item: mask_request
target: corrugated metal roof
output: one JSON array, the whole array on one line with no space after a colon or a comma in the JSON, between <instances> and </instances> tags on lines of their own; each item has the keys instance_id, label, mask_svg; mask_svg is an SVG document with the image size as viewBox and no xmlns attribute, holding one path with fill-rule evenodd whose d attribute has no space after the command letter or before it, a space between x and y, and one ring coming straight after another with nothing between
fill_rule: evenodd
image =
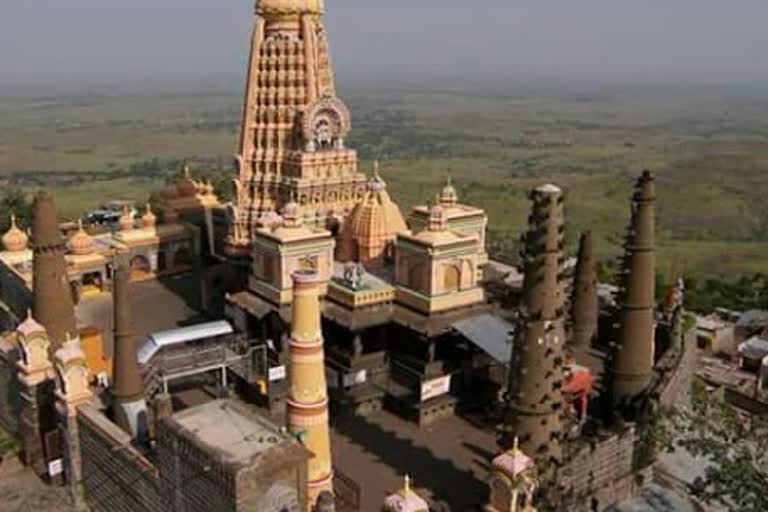
<instances>
[{"instance_id":1,"label":"corrugated metal roof","mask_svg":"<svg viewBox=\"0 0 768 512\"><path fill-rule=\"evenodd\" d=\"M142 365L146 364L162 347L170 346L233 333L234 331L230 323L221 319L220 321L208 322L159 332L148 335L137 354L138 362Z\"/></svg>"},{"instance_id":2,"label":"corrugated metal roof","mask_svg":"<svg viewBox=\"0 0 768 512\"><path fill-rule=\"evenodd\" d=\"M484 314L453 323L452 327L497 361L506 364L511 360L513 326L499 317L488 314Z\"/></svg>"}]
</instances>

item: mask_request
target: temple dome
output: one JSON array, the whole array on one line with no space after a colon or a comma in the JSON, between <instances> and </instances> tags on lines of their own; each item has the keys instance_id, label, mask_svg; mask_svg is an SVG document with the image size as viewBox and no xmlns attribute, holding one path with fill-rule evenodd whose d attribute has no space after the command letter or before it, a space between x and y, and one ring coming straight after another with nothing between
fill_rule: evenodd
<instances>
[{"instance_id":1,"label":"temple dome","mask_svg":"<svg viewBox=\"0 0 768 512\"><path fill-rule=\"evenodd\" d=\"M176 187L178 196L185 197L190 197L194 196L198 193L199 187L198 183L193 180L190 175L189 167L184 165L183 173L183 177L177 182Z\"/></svg>"},{"instance_id":2,"label":"temple dome","mask_svg":"<svg viewBox=\"0 0 768 512\"><path fill-rule=\"evenodd\" d=\"M163 220L165 224L174 224L178 222L179 217L178 213L174 207L170 205L166 205L163 211Z\"/></svg>"},{"instance_id":3,"label":"temple dome","mask_svg":"<svg viewBox=\"0 0 768 512\"><path fill-rule=\"evenodd\" d=\"M152 212L151 205L147 203L146 210L144 214L141 219L142 221L142 226L145 228L151 228L155 227L157 220L156 215Z\"/></svg>"},{"instance_id":4,"label":"temple dome","mask_svg":"<svg viewBox=\"0 0 768 512\"><path fill-rule=\"evenodd\" d=\"M123 213L119 219L119 225L121 231L126 231L134 229L134 214L128 206L124 206Z\"/></svg>"},{"instance_id":5,"label":"temple dome","mask_svg":"<svg viewBox=\"0 0 768 512\"><path fill-rule=\"evenodd\" d=\"M359 261L361 263L375 266L382 264L388 248L398 232L404 232L408 230L400 209L391 199L386 189L386 184L376 171L373 177L368 181L365 193L361 201L354 206L346 221L342 236L346 254L342 254L342 259Z\"/></svg>"},{"instance_id":6,"label":"temple dome","mask_svg":"<svg viewBox=\"0 0 768 512\"><path fill-rule=\"evenodd\" d=\"M324 10L324 4L323 0L258 0L256 6L256 12L261 15L278 15L301 14L322 14Z\"/></svg>"},{"instance_id":7,"label":"temple dome","mask_svg":"<svg viewBox=\"0 0 768 512\"><path fill-rule=\"evenodd\" d=\"M2 240L5 250L11 252L16 252L23 251L27 249L29 239L28 235L17 226L16 218L15 215L11 215L11 225L8 231L3 235Z\"/></svg>"},{"instance_id":8,"label":"temple dome","mask_svg":"<svg viewBox=\"0 0 768 512\"><path fill-rule=\"evenodd\" d=\"M82 223L82 220L78 220L78 230L69 238L69 247L72 253L76 255L84 255L91 254L94 249L94 240L85 230Z\"/></svg>"},{"instance_id":9,"label":"temple dome","mask_svg":"<svg viewBox=\"0 0 768 512\"><path fill-rule=\"evenodd\" d=\"M440 198L440 202L443 206L447 207L451 207L456 205L458 201L458 195L456 190L452 183L451 179L449 176L446 183L441 192Z\"/></svg>"},{"instance_id":10,"label":"temple dome","mask_svg":"<svg viewBox=\"0 0 768 512\"><path fill-rule=\"evenodd\" d=\"M47 333L45 327L38 322L33 318L31 310L28 310L27 316L25 320L17 326L16 331L19 335L26 336L30 336L36 333Z\"/></svg>"},{"instance_id":11,"label":"temple dome","mask_svg":"<svg viewBox=\"0 0 768 512\"><path fill-rule=\"evenodd\" d=\"M282 212L283 224L284 227L300 227L303 223L302 213L300 205L292 199L284 207Z\"/></svg>"},{"instance_id":12,"label":"temple dome","mask_svg":"<svg viewBox=\"0 0 768 512\"><path fill-rule=\"evenodd\" d=\"M384 503L384 512L429 512L429 507L426 501L410 488L410 478L406 475L403 489L387 497Z\"/></svg>"}]
</instances>

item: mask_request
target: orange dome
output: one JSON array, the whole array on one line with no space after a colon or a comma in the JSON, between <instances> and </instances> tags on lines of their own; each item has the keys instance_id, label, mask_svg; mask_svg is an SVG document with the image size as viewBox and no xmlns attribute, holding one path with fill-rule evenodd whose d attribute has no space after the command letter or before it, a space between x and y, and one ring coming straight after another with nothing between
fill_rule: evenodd
<instances>
[{"instance_id":1,"label":"orange dome","mask_svg":"<svg viewBox=\"0 0 768 512\"><path fill-rule=\"evenodd\" d=\"M84 255L91 254L94 249L94 239L85 231L81 220L78 220L78 231L71 236L69 240L69 247L72 253L76 255Z\"/></svg>"},{"instance_id":2,"label":"orange dome","mask_svg":"<svg viewBox=\"0 0 768 512\"><path fill-rule=\"evenodd\" d=\"M134 214L128 206L124 206L123 213L119 219L120 230L125 231L134 229Z\"/></svg>"},{"instance_id":3,"label":"orange dome","mask_svg":"<svg viewBox=\"0 0 768 512\"><path fill-rule=\"evenodd\" d=\"M156 223L156 215L152 212L151 205L147 204L145 213L142 217L142 226L145 228L151 228L155 227Z\"/></svg>"},{"instance_id":4,"label":"orange dome","mask_svg":"<svg viewBox=\"0 0 768 512\"><path fill-rule=\"evenodd\" d=\"M176 187L178 195L182 197L190 197L196 195L198 192L199 187L197 183L190 176L189 167L185 165L183 171L184 175L177 183Z\"/></svg>"},{"instance_id":5,"label":"orange dome","mask_svg":"<svg viewBox=\"0 0 768 512\"><path fill-rule=\"evenodd\" d=\"M11 214L11 225L8 231L3 235L2 240L5 250L11 252L26 251L29 239L28 235L18 228L15 215Z\"/></svg>"},{"instance_id":6,"label":"orange dome","mask_svg":"<svg viewBox=\"0 0 768 512\"><path fill-rule=\"evenodd\" d=\"M347 220L344 230L344 245L352 249L352 254L345 255L349 259L355 259L364 264L370 264L377 265L382 263L388 247L397 233L407 231L407 227L399 208L391 199L386 189L386 184L377 172L368 182L363 199L354 207Z\"/></svg>"}]
</instances>

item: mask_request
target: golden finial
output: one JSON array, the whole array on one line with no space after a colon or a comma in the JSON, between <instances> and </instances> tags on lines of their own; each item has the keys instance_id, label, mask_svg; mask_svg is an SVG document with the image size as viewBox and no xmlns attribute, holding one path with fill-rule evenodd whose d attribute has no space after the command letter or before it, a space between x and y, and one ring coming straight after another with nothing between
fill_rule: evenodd
<instances>
[{"instance_id":1,"label":"golden finial","mask_svg":"<svg viewBox=\"0 0 768 512\"><path fill-rule=\"evenodd\" d=\"M17 228L16 219L17 221L15 213L11 213L10 218L11 224L11 228Z\"/></svg>"},{"instance_id":2,"label":"golden finial","mask_svg":"<svg viewBox=\"0 0 768 512\"><path fill-rule=\"evenodd\" d=\"M28 320L32 320L33 319L32 312L32 308L27 308L27 318Z\"/></svg>"},{"instance_id":3,"label":"golden finial","mask_svg":"<svg viewBox=\"0 0 768 512\"><path fill-rule=\"evenodd\" d=\"M373 163L373 171L374 177L379 178L380 176L379 169L380 171L380 164L379 160L375 160Z\"/></svg>"},{"instance_id":4,"label":"golden finial","mask_svg":"<svg viewBox=\"0 0 768 512\"><path fill-rule=\"evenodd\" d=\"M150 202L146 203L146 214L152 214L152 210Z\"/></svg>"},{"instance_id":5,"label":"golden finial","mask_svg":"<svg viewBox=\"0 0 768 512\"><path fill-rule=\"evenodd\" d=\"M520 451L519 448L519 439L516 435L513 440L513 446L512 450L514 453L518 453Z\"/></svg>"},{"instance_id":6,"label":"golden finial","mask_svg":"<svg viewBox=\"0 0 768 512\"><path fill-rule=\"evenodd\" d=\"M411 483L411 479L409 475L407 473L404 477L404 491L407 493L411 491L410 487Z\"/></svg>"},{"instance_id":7,"label":"golden finial","mask_svg":"<svg viewBox=\"0 0 768 512\"><path fill-rule=\"evenodd\" d=\"M183 168L183 173L185 178L190 178L190 171L189 167L187 163L184 163Z\"/></svg>"},{"instance_id":8,"label":"golden finial","mask_svg":"<svg viewBox=\"0 0 768 512\"><path fill-rule=\"evenodd\" d=\"M452 186L452 178L449 174L446 181L447 186Z\"/></svg>"}]
</instances>

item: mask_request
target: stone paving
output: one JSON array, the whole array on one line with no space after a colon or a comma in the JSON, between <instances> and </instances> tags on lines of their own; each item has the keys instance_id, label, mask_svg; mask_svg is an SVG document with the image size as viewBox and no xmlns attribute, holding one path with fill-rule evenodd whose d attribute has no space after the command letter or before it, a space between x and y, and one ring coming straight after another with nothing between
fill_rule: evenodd
<instances>
[{"instance_id":1,"label":"stone paving","mask_svg":"<svg viewBox=\"0 0 768 512\"><path fill-rule=\"evenodd\" d=\"M68 504L70 503L69 497L63 487L50 487L36 476L32 470L23 466L16 456L7 456L0 464L0 509L4 512L68 512L76 510Z\"/></svg>"},{"instance_id":2,"label":"stone paving","mask_svg":"<svg viewBox=\"0 0 768 512\"><path fill-rule=\"evenodd\" d=\"M423 497L434 502L436 512L447 510L458 512L473 510L476 505L483 502L487 495L488 463L498 450L493 432L479 429L462 418L447 418L429 428L419 429L415 424L407 422L386 411L380 411L367 418L335 418L332 423L332 443L335 464L343 473L356 481L362 488L362 511L380 510L385 495L402 488L404 475L408 474ZM442 508L449 502L451 508Z\"/></svg>"}]
</instances>

